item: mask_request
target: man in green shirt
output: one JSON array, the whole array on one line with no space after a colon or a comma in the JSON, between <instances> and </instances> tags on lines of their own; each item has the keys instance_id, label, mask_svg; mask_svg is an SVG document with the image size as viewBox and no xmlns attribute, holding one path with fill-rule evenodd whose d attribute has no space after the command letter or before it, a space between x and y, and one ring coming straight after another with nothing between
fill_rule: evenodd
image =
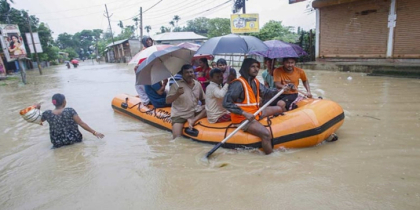
<instances>
[{"instance_id":1,"label":"man in green shirt","mask_svg":"<svg viewBox=\"0 0 420 210\"><path fill-rule=\"evenodd\" d=\"M264 81L264 85L268 88L275 88L275 84L273 78L273 72L275 68L274 67L274 60L266 57L264 59L264 63L267 69L262 73L262 76Z\"/></svg>"}]
</instances>

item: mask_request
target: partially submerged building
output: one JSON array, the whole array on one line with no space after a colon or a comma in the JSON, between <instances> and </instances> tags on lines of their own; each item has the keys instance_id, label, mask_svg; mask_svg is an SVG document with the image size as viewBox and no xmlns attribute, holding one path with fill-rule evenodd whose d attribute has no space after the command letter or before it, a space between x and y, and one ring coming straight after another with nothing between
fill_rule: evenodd
<instances>
[{"instance_id":1,"label":"partially submerged building","mask_svg":"<svg viewBox=\"0 0 420 210\"><path fill-rule=\"evenodd\" d=\"M339 61L388 60L399 59L412 62L420 62L420 0L315 0L312 5L316 10L317 23L316 54L316 60Z\"/></svg>"},{"instance_id":2,"label":"partially submerged building","mask_svg":"<svg viewBox=\"0 0 420 210\"><path fill-rule=\"evenodd\" d=\"M106 62L115 63L125 63L129 62L134 55L140 51L141 47L140 41L136 39L123 39L125 40L114 41L116 42L110 44L106 46L106 48L105 53L106 51L105 60Z\"/></svg>"}]
</instances>

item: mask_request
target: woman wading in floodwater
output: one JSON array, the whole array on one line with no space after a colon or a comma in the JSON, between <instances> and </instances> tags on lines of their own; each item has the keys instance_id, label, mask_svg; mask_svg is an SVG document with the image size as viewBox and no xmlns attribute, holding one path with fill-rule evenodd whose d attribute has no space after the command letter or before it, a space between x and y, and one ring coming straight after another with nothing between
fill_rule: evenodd
<instances>
[{"instance_id":1,"label":"woman wading in floodwater","mask_svg":"<svg viewBox=\"0 0 420 210\"><path fill-rule=\"evenodd\" d=\"M64 145L70 145L77 142L81 142L83 138L81 133L78 128L78 125L98 138L103 139L104 135L100 133L95 131L82 121L74 109L69 107L65 108L66 104L66 100L64 95L59 93L52 96L52 104L56 107L54 110L48 110L43 112L41 120L42 122L46 121L49 123L50 135L51 142L55 148L60 147ZM35 108L40 109L40 104L37 104Z\"/></svg>"}]
</instances>

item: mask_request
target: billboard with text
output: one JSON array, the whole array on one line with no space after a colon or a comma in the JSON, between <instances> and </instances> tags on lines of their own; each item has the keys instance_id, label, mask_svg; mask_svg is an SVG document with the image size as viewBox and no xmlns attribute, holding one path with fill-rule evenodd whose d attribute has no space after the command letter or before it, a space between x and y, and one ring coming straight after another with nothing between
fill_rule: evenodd
<instances>
[{"instance_id":1,"label":"billboard with text","mask_svg":"<svg viewBox=\"0 0 420 210\"><path fill-rule=\"evenodd\" d=\"M232 14L231 17L231 32L234 33L242 33L259 32L259 14Z\"/></svg>"}]
</instances>

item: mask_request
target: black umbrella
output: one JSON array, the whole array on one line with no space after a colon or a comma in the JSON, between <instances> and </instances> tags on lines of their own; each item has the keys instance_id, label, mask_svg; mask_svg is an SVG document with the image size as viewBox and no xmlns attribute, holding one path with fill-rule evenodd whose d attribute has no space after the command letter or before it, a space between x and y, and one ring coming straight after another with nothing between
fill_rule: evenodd
<instances>
[{"instance_id":1,"label":"black umbrella","mask_svg":"<svg viewBox=\"0 0 420 210\"><path fill-rule=\"evenodd\" d=\"M196 53L196 55L207 54L215 55L216 54L232 54L236 53L241 54L246 54L252 51L267 51L268 47L259 39L253 36L246 36L231 34L223 36L211 38L207 41L200 47Z\"/></svg>"}]
</instances>

